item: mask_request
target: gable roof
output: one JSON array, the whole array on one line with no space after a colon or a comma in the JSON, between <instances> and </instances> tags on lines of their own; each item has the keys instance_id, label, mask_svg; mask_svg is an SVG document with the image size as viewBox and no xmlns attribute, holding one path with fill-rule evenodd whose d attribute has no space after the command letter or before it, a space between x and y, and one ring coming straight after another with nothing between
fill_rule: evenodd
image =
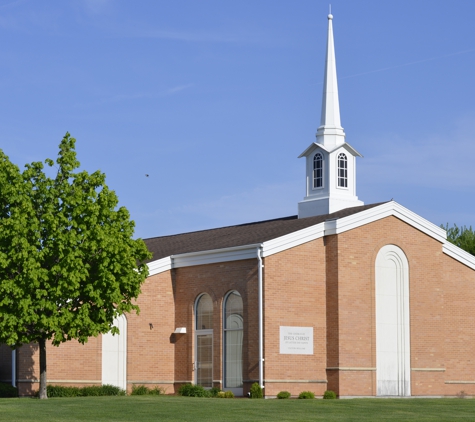
<instances>
[{"instance_id":1,"label":"gable roof","mask_svg":"<svg viewBox=\"0 0 475 422\"><path fill-rule=\"evenodd\" d=\"M443 253L474 270L475 270L475 257L447 241L445 230L430 222L392 200L390 201L348 208L331 214L298 219L296 216L181 234L151 238L144 240L154 257L148 262L149 276L175 268L256 258L269 256L327 235L339 234L390 216L394 216L441 243Z\"/></svg>"},{"instance_id":2,"label":"gable roof","mask_svg":"<svg viewBox=\"0 0 475 422\"><path fill-rule=\"evenodd\" d=\"M377 203L344 209L334 213L300 219L296 215L282 218L205 230L174 235L143 239L153 256L151 262L168 256L194 252L205 251L248 245L259 244L318 224L330 220L335 220L352 215L377 206L384 203Z\"/></svg>"}]
</instances>

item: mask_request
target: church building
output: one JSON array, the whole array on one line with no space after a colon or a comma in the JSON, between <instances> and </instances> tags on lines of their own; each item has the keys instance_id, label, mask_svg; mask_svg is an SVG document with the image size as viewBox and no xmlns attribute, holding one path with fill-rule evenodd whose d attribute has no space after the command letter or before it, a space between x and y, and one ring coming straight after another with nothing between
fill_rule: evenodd
<instances>
[{"instance_id":1,"label":"church building","mask_svg":"<svg viewBox=\"0 0 475 422\"><path fill-rule=\"evenodd\" d=\"M266 397L275 397L279 391L286 390L297 396L301 391L313 391L319 397L327 390L333 390L341 397L364 396L453 396L462 391L475 396L475 257L448 242L444 230L393 201L365 205L356 195L356 160L361 154L347 142L340 117L331 13L328 17L328 35L321 120L315 139L299 156L305 159L305 197L298 204L298 215L271 220L214 229L146 239L146 243L153 256L149 263L149 274L137 301L141 313L122 316L116 322L122 334L114 336L107 334L91 339L83 346L72 340L58 347L48 346L48 383L74 386L114 384L130 391L133 385L159 386L172 395L184 382L233 391L236 396L246 395L253 383L259 382ZM33 343L12 351L4 346L0 347L0 380L18 386L21 395L31 394L39 388L39 352Z\"/></svg>"}]
</instances>

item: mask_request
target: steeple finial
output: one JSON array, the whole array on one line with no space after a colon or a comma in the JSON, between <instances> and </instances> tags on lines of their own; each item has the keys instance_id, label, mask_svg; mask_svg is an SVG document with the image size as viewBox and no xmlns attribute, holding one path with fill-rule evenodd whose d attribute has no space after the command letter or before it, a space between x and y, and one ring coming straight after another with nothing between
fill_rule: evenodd
<instances>
[{"instance_id":1,"label":"steeple finial","mask_svg":"<svg viewBox=\"0 0 475 422\"><path fill-rule=\"evenodd\" d=\"M340 114L338 92L334 43L332 23L333 17L331 13L331 4L330 6L330 13L328 16L328 35L326 56L324 82L322 104L322 108L320 126L317 132L317 142L330 146L334 146L339 145L345 142L345 135L340 120Z\"/></svg>"}]
</instances>

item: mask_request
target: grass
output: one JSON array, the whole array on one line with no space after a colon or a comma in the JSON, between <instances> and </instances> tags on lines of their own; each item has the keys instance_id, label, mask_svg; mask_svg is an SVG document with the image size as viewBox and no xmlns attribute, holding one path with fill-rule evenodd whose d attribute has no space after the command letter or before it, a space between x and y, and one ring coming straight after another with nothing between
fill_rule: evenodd
<instances>
[{"instance_id":1,"label":"grass","mask_svg":"<svg viewBox=\"0 0 475 422\"><path fill-rule=\"evenodd\" d=\"M229 400L168 396L128 396L126 397L98 397L54 398L43 401L36 399L0 399L0 419L7 421L31 421L40 422L73 421L152 421L296 421L447 421L474 420L475 410L475 399L362 399L340 400L265 400L233 399Z\"/></svg>"}]
</instances>

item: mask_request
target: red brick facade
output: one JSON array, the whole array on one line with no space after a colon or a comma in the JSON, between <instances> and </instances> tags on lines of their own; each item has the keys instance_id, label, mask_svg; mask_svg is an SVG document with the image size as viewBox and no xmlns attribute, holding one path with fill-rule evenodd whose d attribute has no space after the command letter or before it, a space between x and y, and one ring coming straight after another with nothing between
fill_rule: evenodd
<instances>
[{"instance_id":1,"label":"red brick facade","mask_svg":"<svg viewBox=\"0 0 475 422\"><path fill-rule=\"evenodd\" d=\"M264 382L266 396L275 396L280 390L288 390L294 395L307 389L320 395L329 388L341 396L376 396L375 260L379 250L387 244L397 245L405 254L409 263L410 309L411 391L412 396L452 396L462 391L475 396L475 338L473 334L475 319L475 271L443 253L441 242L395 217L389 216L338 234L324 236L263 258L264 348ZM194 307L197 297L203 293L209 294L213 302L213 384L223 388L223 301L227 293L234 290L241 294L244 309L243 368L244 394L259 377L258 342L258 259L239 260L171 269L149 277L144 284L138 302L141 310L139 315L127 315L127 384L129 391L133 384L158 385L173 394L182 383L195 381ZM48 349L48 382L69 385L101 384L102 341L99 336L82 345L72 342ZM313 355L280 354L279 326L313 327ZM24 346L17 351L17 380L21 394L31 394L38 387L38 353L35 346ZM0 379L11 380L11 350L2 345L0 349ZM186 327L186 334L174 334L176 327Z\"/></svg>"}]
</instances>

